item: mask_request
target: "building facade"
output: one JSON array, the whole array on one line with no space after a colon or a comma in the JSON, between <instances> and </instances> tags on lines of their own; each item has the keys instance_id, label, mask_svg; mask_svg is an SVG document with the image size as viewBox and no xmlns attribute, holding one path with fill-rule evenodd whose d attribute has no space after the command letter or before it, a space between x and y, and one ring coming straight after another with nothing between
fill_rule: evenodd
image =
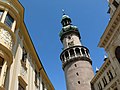
<instances>
[{"instance_id":1,"label":"building facade","mask_svg":"<svg viewBox=\"0 0 120 90\"><path fill-rule=\"evenodd\" d=\"M100 69L96 71L96 75L94 77L91 81L92 90L119 90L120 88L119 82L119 78L115 69L111 63L112 62L108 59L110 58L106 58L105 57L104 62Z\"/></svg>"},{"instance_id":2,"label":"building facade","mask_svg":"<svg viewBox=\"0 0 120 90\"><path fill-rule=\"evenodd\" d=\"M120 88L120 0L108 0L109 2L109 8L108 13L110 13L110 20L101 38L99 43L99 47L100 47L104 48L108 55L108 59L107 61L105 61L103 65L98 72L97 73L93 80L91 82L93 86L94 89L95 87L95 90L96 90L98 83L99 85L98 87L102 87L99 89L98 90L119 90ZM112 73L111 76L113 73L113 79L108 81L109 80L104 80L103 83L106 82L106 85L104 86L99 84L98 81L99 83L102 77L103 79L103 76L108 76L104 78L109 78L109 76L107 74L108 70L107 67L109 67L110 65L111 70L112 68L114 69L110 72ZM110 64L108 65L106 62L108 61L109 60ZM104 70L101 71L101 68ZM106 67L104 66L105 64L106 66Z\"/></svg>"},{"instance_id":3,"label":"building facade","mask_svg":"<svg viewBox=\"0 0 120 90\"><path fill-rule=\"evenodd\" d=\"M46 73L42 64L38 56L33 44L26 27L24 21L24 9L18 0L0 0L0 90L54 90L54 88Z\"/></svg>"},{"instance_id":4,"label":"building facade","mask_svg":"<svg viewBox=\"0 0 120 90\"><path fill-rule=\"evenodd\" d=\"M62 18L62 21L61 22L63 26L61 31L60 32L60 39L63 45L63 50L60 56L60 58L62 62L62 67L64 71L66 82L67 90L91 90L91 87L90 82L94 75L92 68L92 62L90 58L89 50L84 46L82 44L80 40L81 39L79 31L77 27L72 25L71 22L72 22L69 16L64 14Z\"/></svg>"}]
</instances>

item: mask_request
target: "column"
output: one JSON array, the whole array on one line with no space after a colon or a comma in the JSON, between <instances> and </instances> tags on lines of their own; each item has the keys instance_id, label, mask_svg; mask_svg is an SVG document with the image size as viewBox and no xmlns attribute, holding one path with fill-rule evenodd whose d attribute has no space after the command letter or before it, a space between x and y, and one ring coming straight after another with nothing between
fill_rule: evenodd
<instances>
[{"instance_id":1,"label":"column","mask_svg":"<svg viewBox=\"0 0 120 90\"><path fill-rule=\"evenodd\" d=\"M14 19L14 22L13 22L11 30L14 32L15 30L16 25L16 21Z\"/></svg>"},{"instance_id":2,"label":"column","mask_svg":"<svg viewBox=\"0 0 120 90\"><path fill-rule=\"evenodd\" d=\"M76 58L77 56L75 49L76 48L73 48L75 56Z\"/></svg>"},{"instance_id":3,"label":"column","mask_svg":"<svg viewBox=\"0 0 120 90\"><path fill-rule=\"evenodd\" d=\"M88 57L86 49L84 49L85 55L87 57Z\"/></svg>"},{"instance_id":4,"label":"column","mask_svg":"<svg viewBox=\"0 0 120 90\"><path fill-rule=\"evenodd\" d=\"M1 22L4 23L6 16L8 12L8 11L5 10L2 17Z\"/></svg>"},{"instance_id":5,"label":"column","mask_svg":"<svg viewBox=\"0 0 120 90\"><path fill-rule=\"evenodd\" d=\"M5 61L1 71L0 82L0 86L4 87L5 77L6 77L7 65L7 61Z\"/></svg>"},{"instance_id":6,"label":"column","mask_svg":"<svg viewBox=\"0 0 120 90\"><path fill-rule=\"evenodd\" d=\"M81 48L79 48L80 50L80 55L83 56L82 51L81 53Z\"/></svg>"}]
</instances>

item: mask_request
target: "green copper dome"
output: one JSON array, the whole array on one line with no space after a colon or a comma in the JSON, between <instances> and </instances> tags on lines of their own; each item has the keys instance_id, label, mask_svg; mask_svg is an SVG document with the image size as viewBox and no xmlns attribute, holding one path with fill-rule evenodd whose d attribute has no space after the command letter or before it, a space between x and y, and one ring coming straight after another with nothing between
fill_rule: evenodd
<instances>
[{"instance_id":1,"label":"green copper dome","mask_svg":"<svg viewBox=\"0 0 120 90\"><path fill-rule=\"evenodd\" d=\"M74 26L70 23L72 22L70 17L69 16L64 14L62 17L61 24L63 25L62 29L59 34L59 35L61 39L62 40L66 34L72 33L76 34L80 37L79 31L77 27L78 26Z\"/></svg>"},{"instance_id":2,"label":"green copper dome","mask_svg":"<svg viewBox=\"0 0 120 90\"><path fill-rule=\"evenodd\" d=\"M63 15L62 18L62 20L68 18L69 19L71 18L67 15Z\"/></svg>"}]
</instances>

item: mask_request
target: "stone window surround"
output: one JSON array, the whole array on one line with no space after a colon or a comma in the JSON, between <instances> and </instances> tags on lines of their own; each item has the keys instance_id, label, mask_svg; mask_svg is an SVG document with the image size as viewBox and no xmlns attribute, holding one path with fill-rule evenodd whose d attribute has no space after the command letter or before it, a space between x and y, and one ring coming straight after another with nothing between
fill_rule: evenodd
<instances>
[{"instance_id":1,"label":"stone window surround","mask_svg":"<svg viewBox=\"0 0 120 90\"><path fill-rule=\"evenodd\" d=\"M98 84L98 89L101 90L102 90L102 86L100 81Z\"/></svg>"},{"instance_id":2,"label":"stone window surround","mask_svg":"<svg viewBox=\"0 0 120 90\"><path fill-rule=\"evenodd\" d=\"M21 85L24 89L25 90L26 90L26 88L27 84L21 76L18 76L18 81L19 79L18 85ZM20 86L18 86L18 87L19 87Z\"/></svg>"}]
</instances>

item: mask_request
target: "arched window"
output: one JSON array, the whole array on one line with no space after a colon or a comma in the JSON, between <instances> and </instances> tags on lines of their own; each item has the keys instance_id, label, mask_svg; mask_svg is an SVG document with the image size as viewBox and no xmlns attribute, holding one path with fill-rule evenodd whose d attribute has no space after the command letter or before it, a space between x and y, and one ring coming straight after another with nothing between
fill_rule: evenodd
<instances>
[{"instance_id":1,"label":"arched window","mask_svg":"<svg viewBox=\"0 0 120 90\"><path fill-rule=\"evenodd\" d=\"M83 48L81 48L81 51L84 56L85 54L85 52Z\"/></svg>"},{"instance_id":2,"label":"arched window","mask_svg":"<svg viewBox=\"0 0 120 90\"><path fill-rule=\"evenodd\" d=\"M79 48L75 48L75 51L77 55L80 55L80 49Z\"/></svg>"},{"instance_id":3,"label":"arched window","mask_svg":"<svg viewBox=\"0 0 120 90\"><path fill-rule=\"evenodd\" d=\"M70 58L69 57L68 51L66 51L65 54L66 59Z\"/></svg>"},{"instance_id":4,"label":"arched window","mask_svg":"<svg viewBox=\"0 0 120 90\"><path fill-rule=\"evenodd\" d=\"M70 49L70 55L71 57L75 56L75 54L73 49Z\"/></svg>"},{"instance_id":5,"label":"arched window","mask_svg":"<svg viewBox=\"0 0 120 90\"><path fill-rule=\"evenodd\" d=\"M115 50L115 55L117 59L119 62L120 64L120 46L118 46Z\"/></svg>"}]
</instances>

